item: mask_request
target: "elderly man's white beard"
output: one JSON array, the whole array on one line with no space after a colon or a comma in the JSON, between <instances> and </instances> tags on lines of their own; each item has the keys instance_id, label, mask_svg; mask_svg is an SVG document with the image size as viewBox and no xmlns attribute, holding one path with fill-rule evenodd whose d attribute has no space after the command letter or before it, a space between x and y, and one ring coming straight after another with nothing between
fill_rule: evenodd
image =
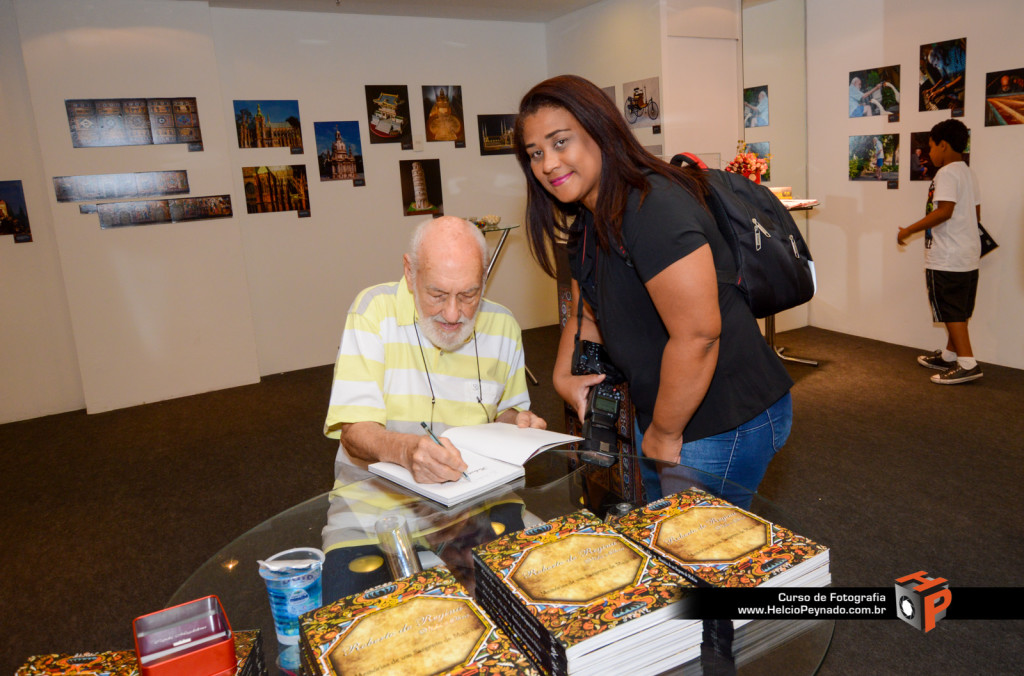
<instances>
[{"instance_id":1,"label":"elderly man's white beard","mask_svg":"<svg viewBox=\"0 0 1024 676\"><path fill-rule=\"evenodd\" d=\"M441 312L428 317L421 308L418 297L414 295L414 300L418 316L417 323L420 329L431 343L440 349L450 352L454 351L461 347L471 335L475 326L475 316L479 309L479 304L473 315L469 317L461 315L458 321L460 328L455 334L446 332L438 326L439 321L445 321L441 318Z\"/></svg>"}]
</instances>

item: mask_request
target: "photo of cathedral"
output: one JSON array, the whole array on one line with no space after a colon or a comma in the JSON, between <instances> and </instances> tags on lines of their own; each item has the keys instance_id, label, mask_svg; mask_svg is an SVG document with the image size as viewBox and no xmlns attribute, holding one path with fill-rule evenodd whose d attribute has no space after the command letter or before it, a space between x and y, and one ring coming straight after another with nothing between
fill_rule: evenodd
<instances>
[{"instance_id":1,"label":"photo of cathedral","mask_svg":"<svg viewBox=\"0 0 1024 676\"><path fill-rule=\"evenodd\" d=\"M423 86L424 115L426 130L426 138L427 142L442 141L454 141L456 147L465 147L465 127L461 86Z\"/></svg>"},{"instance_id":2,"label":"photo of cathedral","mask_svg":"<svg viewBox=\"0 0 1024 676\"><path fill-rule=\"evenodd\" d=\"M402 188L403 210L405 216L428 215L440 216L444 214L440 163L439 159L423 159L419 160L400 160L400 171Z\"/></svg>"},{"instance_id":3,"label":"photo of cathedral","mask_svg":"<svg viewBox=\"0 0 1024 676\"><path fill-rule=\"evenodd\" d=\"M403 149L412 149L412 139L408 88L404 85L365 85L365 91L368 123L371 144L384 143L401 143Z\"/></svg>"},{"instance_id":4,"label":"photo of cathedral","mask_svg":"<svg viewBox=\"0 0 1024 676\"><path fill-rule=\"evenodd\" d=\"M320 181L352 180L355 186L365 186L359 126L358 121L338 121L334 122L314 122L314 129L320 177Z\"/></svg>"},{"instance_id":5,"label":"photo of cathedral","mask_svg":"<svg viewBox=\"0 0 1024 676\"><path fill-rule=\"evenodd\" d=\"M234 109L239 148L289 147L293 153L301 153L303 145L298 104L296 100L268 100L258 101L234 100Z\"/></svg>"},{"instance_id":6,"label":"photo of cathedral","mask_svg":"<svg viewBox=\"0 0 1024 676\"><path fill-rule=\"evenodd\" d=\"M286 211L298 211L300 216L309 214L309 192L305 165L293 165L242 167L247 214Z\"/></svg>"},{"instance_id":7,"label":"photo of cathedral","mask_svg":"<svg viewBox=\"0 0 1024 676\"><path fill-rule=\"evenodd\" d=\"M516 114L487 114L489 115L477 115L480 146L480 155L488 155L514 154L513 131Z\"/></svg>"}]
</instances>

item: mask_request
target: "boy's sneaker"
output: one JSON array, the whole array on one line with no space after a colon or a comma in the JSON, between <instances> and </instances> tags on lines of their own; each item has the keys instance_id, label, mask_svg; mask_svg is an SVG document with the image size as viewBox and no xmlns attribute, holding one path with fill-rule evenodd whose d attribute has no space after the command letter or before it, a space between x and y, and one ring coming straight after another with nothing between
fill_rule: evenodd
<instances>
[{"instance_id":1,"label":"boy's sneaker","mask_svg":"<svg viewBox=\"0 0 1024 676\"><path fill-rule=\"evenodd\" d=\"M931 376L930 380L934 383L944 385L952 385L964 383L979 379L983 376L980 364L970 369L966 369L957 363L954 367L947 370L942 373Z\"/></svg>"},{"instance_id":2,"label":"boy's sneaker","mask_svg":"<svg viewBox=\"0 0 1024 676\"><path fill-rule=\"evenodd\" d=\"M920 365L931 369L942 370L944 371L958 366L956 360L951 361L947 361L943 359L941 350L936 350L930 354L918 356L917 360Z\"/></svg>"}]
</instances>

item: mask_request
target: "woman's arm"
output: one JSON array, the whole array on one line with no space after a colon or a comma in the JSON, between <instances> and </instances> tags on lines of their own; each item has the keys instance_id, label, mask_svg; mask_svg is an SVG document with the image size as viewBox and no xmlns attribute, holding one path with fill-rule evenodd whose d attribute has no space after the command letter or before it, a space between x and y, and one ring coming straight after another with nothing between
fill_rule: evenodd
<instances>
[{"instance_id":1,"label":"woman's arm","mask_svg":"<svg viewBox=\"0 0 1024 676\"><path fill-rule=\"evenodd\" d=\"M646 287L670 336L662 356L659 385L652 422L643 437L643 454L652 458L678 462L683 438L683 431L706 394L717 364L721 326L717 278L710 246L706 244L663 270L646 283Z\"/></svg>"},{"instance_id":2,"label":"woman's arm","mask_svg":"<svg viewBox=\"0 0 1024 676\"><path fill-rule=\"evenodd\" d=\"M578 284L574 279L571 283L571 298L568 310L568 318L561 334L552 378L555 389L564 400L574 407L582 422L590 387L599 383L605 378L603 374L581 376L574 376L571 372L578 318L577 303L583 303L583 312L580 339L599 343L603 342L601 332L590 307L581 297Z\"/></svg>"}]
</instances>

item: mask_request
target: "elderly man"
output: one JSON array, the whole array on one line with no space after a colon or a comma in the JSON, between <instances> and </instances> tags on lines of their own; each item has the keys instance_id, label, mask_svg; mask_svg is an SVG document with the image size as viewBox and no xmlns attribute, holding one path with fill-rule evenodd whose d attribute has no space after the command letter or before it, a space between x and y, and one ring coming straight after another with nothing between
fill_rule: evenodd
<instances>
[{"instance_id":1,"label":"elderly man","mask_svg":"<svg viewBox=\"0 0 1024 676\"><path fill-rule=\"evenodd\" d=\"M327 436L340 439L338 462L361 465L381 459L407 467L418 482L456 481L466 466L457 450L444 438L439 446L424 432L423 422L439 437L448 427L498 421L525 427L546 427L545 421L530 412L520 328L508 309L482 298L487 256L486 244L480 230L461 218L444 217L423 222L414 233L409 251L404 257L404 278L398 282L370 287L358 295L349 311L335 369L335 376L325 428Z\"/></svg>"},{"instance_id":2,"label":"elderly man","mask_svg":"<svg viewBox=\"0 0 1024 676\"><path fill-rule=\"evenodd\" d=\"M371 287L359 293L349 310L335 368L334 381L324 431L329 437L341 439L336 464L336 480L322 541L327 557L322 588L325 603L391 579L373 535L373 523L382 514L400 514L406 519L421 560L430 566L440 562L434 552L454 571L473 569L467 555L472 545L489 540L497 532L522 528L522 502L513 496L502 496L454 510L434 508L354 469L379 459L402 464L421 482L457 481L467 465L447 438L436 444L422 427L424 423L438 438L448 427L499 421L526 427L546 427L545 421L530 412L520 327L506 308L482 298L487 251L482 232L464 219L444 217L419 224L404 260L404 277L400 281Z\"/></svg>"}]
</instances>

